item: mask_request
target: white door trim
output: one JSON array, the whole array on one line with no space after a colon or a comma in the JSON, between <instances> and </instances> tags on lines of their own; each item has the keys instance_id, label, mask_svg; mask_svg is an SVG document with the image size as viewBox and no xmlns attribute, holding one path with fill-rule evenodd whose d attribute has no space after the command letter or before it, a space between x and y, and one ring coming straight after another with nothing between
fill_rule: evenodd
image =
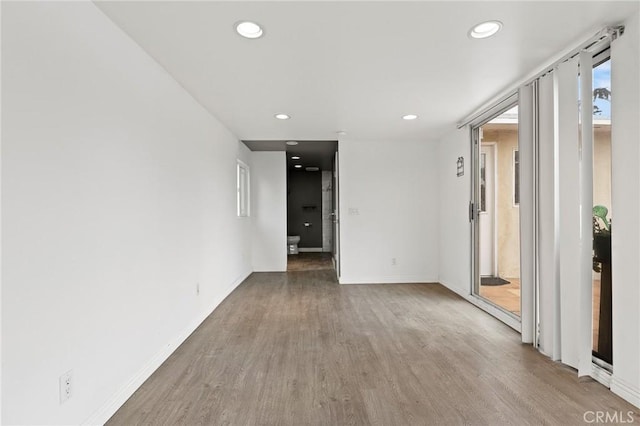
<instances>
[{"instance_id":1,"label":"white door trim","mask_svg":"<svg viewBox=\"0 0 640 426\"><path fill-rule=\"evenodd\" d=\"M333 220L334 224L333 247L333 259L337 277L339 281L341 274L340 249L340 196L339 173L339 151L337 150L334 157L334 166L333 175L335 184L333 189L334 193Z\"/></svg>"}]
</instances>

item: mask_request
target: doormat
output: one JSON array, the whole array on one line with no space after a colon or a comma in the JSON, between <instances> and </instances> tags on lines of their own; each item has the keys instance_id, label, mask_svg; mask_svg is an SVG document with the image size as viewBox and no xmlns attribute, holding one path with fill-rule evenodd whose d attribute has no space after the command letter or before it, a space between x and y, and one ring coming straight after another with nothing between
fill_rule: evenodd
<instances>
[{"instance_id":1,"label":"doormat","mask_svg":"<svg viewBox=\"0 0 640 426\"><path fill-rule=\"evenodd\" d=\"M481 277L481 285L486 286L497 286L504 285L510 283L510 282L506 280L499 277Z\"/></svg>"}]
</instances>

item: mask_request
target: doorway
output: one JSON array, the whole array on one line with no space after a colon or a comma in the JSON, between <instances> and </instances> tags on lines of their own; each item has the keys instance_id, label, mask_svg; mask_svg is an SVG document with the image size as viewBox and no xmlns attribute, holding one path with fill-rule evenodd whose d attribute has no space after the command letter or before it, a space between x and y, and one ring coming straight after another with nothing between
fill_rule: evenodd
<instances>
[{"instance_id":1,"label":"doorway","mask_svg":"<svg viewBox=\"0 0 640 426\"><path fill-rule=\"evenodd\" d=\"M519 322L521 310L520 265L519 176L518 127L518 107L516 103L510 105L473 129L474 171L473 205L476 210L474 232L474 272L473 295L495 308L493 311Z\"/></svg>"},{"instance_id":2,"label":"doorway","mask_svg":"<svg viewBox=\"0 0 640 426\"><path fill-rule=\"evenodd\" d=\"M288 241L295 241L295 247L288 243L287 271L338 270L334 265L334 254L338 245L336 240L337 230L337 175L337 141L288 141L286 150L287 160L287 231Z\"/></svg>"}]
</instances>

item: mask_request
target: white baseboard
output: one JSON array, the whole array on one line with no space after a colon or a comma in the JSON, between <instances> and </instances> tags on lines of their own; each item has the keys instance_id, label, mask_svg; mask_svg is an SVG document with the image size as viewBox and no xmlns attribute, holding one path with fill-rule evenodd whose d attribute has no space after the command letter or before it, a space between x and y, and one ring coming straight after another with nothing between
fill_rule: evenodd
<instances>
[{"instance_id":1,"label":"white baseboard","mask_svg":"<svg viewBox=\"0 0 640 426\"><path fill-rule=\"evenodd\" d=\"M470 290L471 289L462 289L456 286L454 286L450 284L443 281L436 281L438 282L445 287L450 290L462 297L466 299L471 295Z\"/></svg>"},{"instance_id":2,"label":"white baseboard","mask_svg":"<svg viewBox=\"0 0 640 426\"><path fill-rule=\"evenodd\" d=\"M615 366L614 368L614 373L611 378L610 390L614 393L627 401L640 409L640 389L630 384L624 380L619 378L615 376Z\"/></svg>"},{"instance_id":3,"label":"white baseboard","mask_svg":"<svg viewBox=\"0 0 640 426\"><path fill-rule=\"evenodd\" d=\"M388 276L366 277L357 277L341 276L338 283L347 285L354 284L396 284L419 283L437 283L437 280L432 278L431 279L423 276L404 276L401 275L397 276Z\"/></svg>"},{"instance_id":4,"label":"white baseboard","mask_svg":"<svg viewBox=\"0 0 640 426\"><path fill-rule=\"evenodd\" d=\"M205 311L183 331L152 357L123 387L107 400L105 404L92 414L82 425L104 425L116 412L133 394L169 357L195 330L219 305L230 293L253 272L250 271L243 274L226 288L220 295L213 300L210 308Z\"/></svg>"},{"instance_id":5,"label":"white baseboard","mask_svg":"<svg viewBox=\"0 0 640 426\"><path fill-rule=\"evenodd\" d=\"M323 252L323 251L322 247L303 248L301 248L299 247L299 252Z\"/></svg>"},{"instance_id":6,"label":"white baseboard","mask_svg":"<svg viewBox=\"0 0 640 426\"><path fill-rule=\"evenodd\" d=\"M285 262L284 266L271 267L254 267L253 273L254 272L286 272L287 270L287 263Z\"/></svg>"}]
</instances>

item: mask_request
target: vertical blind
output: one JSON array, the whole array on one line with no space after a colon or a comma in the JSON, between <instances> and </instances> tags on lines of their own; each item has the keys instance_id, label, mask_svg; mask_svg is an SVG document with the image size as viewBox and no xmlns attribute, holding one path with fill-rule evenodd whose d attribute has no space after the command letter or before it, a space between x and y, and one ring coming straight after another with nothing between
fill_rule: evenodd
<instances>
[{"instance_id":1,"label":"vertical blind","mask_svg":"<svg viewBox=\"0 0 640 426\"><path fill-rule=\"evenodd\" d=\"M557 86L557 125L558 161L562 171L558 176L559 204L559 254L560 314L561 358L562 362L578 369L579 351L578 331L580 326L578 296L580 292L580 260L578 247L580 247L580 211L579 150L579 119L578 84L579 60L575 58L560 65L555 73Z\"/></svg>"},{"instance_id":2,"label":"vertical blind","mask_svg":"<svg viewBox=\"0 0 640 426\"><path fill-rule=\"evenodd\" d=\"M579 56L580 66L581 71L580 76L581 109L580 113L581 135L579 170L580 170L580 262L579 304L578 351L579 359L578 370L579 376L590 375L592 360L591 352L592 344L592 259L593 241L592 218L593 196L593 88L592 80L593 54L584 50Z\"/></svg>"},{"instance_id":3,"label":"vertical blind","mask_svg":"<svg viewBox=\"0 0 640 426\"><path fill-rule=\"evenodd\" d=\"M592 374L592 216L593 194L593 120L592 78L593 53L585 50L577 55L559 64L529 85L520 88L521 101L533 97L533 102L527 100L520 119L523 124L520 136L522 147L522 187L527 191L532 189L537 192L522 199L533 199L533 218L524 215L521 221L521 234L523 238L523 252L533 250L537 255L537 266L529 259L522 259L523 291L528 280L537 279L538 299L538 347L541 352L578 370L580 376ZM523 314L523 330L528 330L524 322L529 320ZM524 160L526 155L532 155L533 161ZM523 333L523 342L532 339ZM534 244L527 240L532 233ZM527 170L531 163L533 170Z\"/></svg>"},{"instance_id":4,"label":"vertical blind","mask_svg":"<svg viewBox=\"0 0 640 426\"><path fill-rule=\"evenodd\" d=\"M540 350L554 360L560 360L559 293L558 266L558 244L557 179L558 169L557 142L554 132L555 114L554 89L554 74L550 73L540 78L538 82L538 112L537 116L538 136L538 164L539 168L538 179L538 248L539 270L539 325L540 329L539 346Z\"/></svg>"},{"instance_id":5,"label":"vertical blind","mask_svg":"<svg viewBox=\"0 0 640 426\"><path fill-rule=\"evenodd\" d=\"M521 334L523 343L535 343L536 323L534 285L535 277L535 215L534 208L536 204L535 195L535 180L536 160L534 140L534 114L535 106L534 89L533 85L521 86L518 92L519 105L518 110L518 147L520 154L520 209L521 277Z\"/></svg>"}]
</instances>

